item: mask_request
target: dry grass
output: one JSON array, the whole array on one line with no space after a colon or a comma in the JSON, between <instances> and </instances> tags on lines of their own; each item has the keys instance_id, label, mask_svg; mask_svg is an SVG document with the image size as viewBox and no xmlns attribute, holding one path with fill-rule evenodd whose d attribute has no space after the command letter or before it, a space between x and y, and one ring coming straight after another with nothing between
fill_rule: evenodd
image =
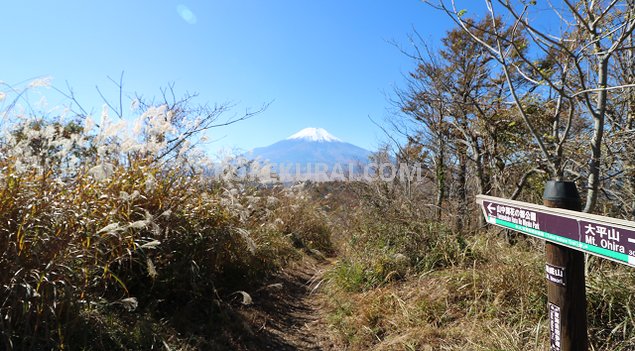
<instances>
[{"instance_id":1,"label":"dry grass","mask_svg":"<svg viewBox=\"0 0 635 351\"><path fill-rule=\"evenodd\" d=\"M434 268L423 272L412 272L399 281L386 283L378 287L351 294L347 286L334 279L330 281L328 299L332 309L331 322L340 335L340 342L353 350L416 350L428 348L435 350L541 350L546 335L544 317L541 307L545 300L539 253L535 254L529 251L511 254L514 248L501 246L502 242L489 233L483 233L485 237L471 243L471 248L480 258L468 264L463 263ZM529 348L533 344L537 347Z\"/></svg>"},{"instance_id":2,"label":"dry grass","mask_svg":"<svg viewBox=\"0 0 635 351\"><path fill-rule=\"evenodd\" d=\"M260 190L253 182L228 179L211 179L188 161L188 153L176 154L166 162L158 162L150 152L127 151L117 146L122 142L114 135L100 141L77 123L62 124L41 121L22 125L1 141L0 154L0 350L78 349L141 349L164 348L166 344L179 349L222 348L223 336L209 332L219 328L242 327L231 310L236 290L248 290L301 253L295 246L329 252L330 229L322 212L305 197L301 188L291 191L279 188Z\"/></svg>"},{"instance_id":3,"label":"dry grass","mask_svg":"<svg viewBox=\"0 0 635 351\"><path fill-rule=\"evenodd\" d=\"M548 350L548 327L546 311L546 283L544 279L544 245L541 241L519 236L503 236L499 230L458 233L429 219L429 213L408 205L408 199L396 200L387 197L376 206L377 200L362 200L349 234L349 239L336 266L328 275L324 299L329 308L329 321L342 349L355 350ZM590 345L592 350L631 350L635 348L635 321L632 312L635 307L631 292L635 290L635 277L631 268L591 257L588 264L587 292Z\"/></svg>"},{"instance_id":4,"label":"dry grass","mask_svg":"<svg viewBox=\"0 0 635 351\"><path fill-rule=\"evenodd\" d=\"M329 321L341 347L352 350L546 350L547 331L542 243L520 237L513 241L493 231L454 232L449 217L440 223L431 219L432 211L420 205L423 197L411 196L388 184L326 184L311 186L261 188L255 180L210 179L203 169L193 164L187 151L172 154L166 161L153 156L164 153L161 136L145 133L138 140L153 147L126 150L116 133L106 136L85 131L82 123L40 122L18 125L0 140L0 350L68 349L127 350L171 348L182 350L211 349L236 349L250 332L233 308L267 276L305 253L319 258L340 253L336 265L325 277L324 299L329 309ZM635 288L635 276L630 268L591 258L587 268L591 350L631 350L635 348L635 304L631 293ZM238 162L230 172L240 173Z\"/></svg>"}]
</instances>

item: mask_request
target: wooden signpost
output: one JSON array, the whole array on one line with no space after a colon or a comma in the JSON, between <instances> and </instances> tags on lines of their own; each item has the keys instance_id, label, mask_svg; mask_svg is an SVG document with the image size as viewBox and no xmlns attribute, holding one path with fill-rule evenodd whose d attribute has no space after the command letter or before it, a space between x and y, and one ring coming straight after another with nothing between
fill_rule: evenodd
<instances>
[{"instance_id":1,"label":"wooden signpost","mask_svg":"<svg viewBox=\"0 0 635 351\"><path fill-rule=\"evenodd\" d=\"M571 182L549 181L546 185L543 200L545 205L539 205L483 195L478 195L477 200L488 223L517 231L535 237L546 240L546 260L545 275L548 282L548 312L550 320L551 351L584 351L588 349L586 315L585 279L584 274L584 252L635 267L635 222L578 212L580 208L580 200L575 184Z\"/></svg>"}]
</instances>

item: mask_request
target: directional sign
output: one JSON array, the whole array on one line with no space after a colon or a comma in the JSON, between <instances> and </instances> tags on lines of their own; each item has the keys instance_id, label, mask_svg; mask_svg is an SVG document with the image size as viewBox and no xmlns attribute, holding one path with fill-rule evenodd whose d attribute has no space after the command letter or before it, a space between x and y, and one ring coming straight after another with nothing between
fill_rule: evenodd
<instances>
[{"instance_id":1,"label":"directional sign","mask_svg":"<svg viewBox=\"0 0 635 351\"><path fill-rule=\"evenodd\" d=\"M514 230L555 243L635 267L635 222L555 208L550 208L545 206L482 195L478 195L477 200L488 223Z\"/></svg>"}]
</instances>

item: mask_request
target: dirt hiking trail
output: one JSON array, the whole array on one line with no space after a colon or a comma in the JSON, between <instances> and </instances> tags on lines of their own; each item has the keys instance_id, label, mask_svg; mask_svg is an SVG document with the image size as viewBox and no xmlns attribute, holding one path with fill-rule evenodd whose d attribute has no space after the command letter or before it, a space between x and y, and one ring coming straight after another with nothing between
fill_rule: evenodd
<instances>
[{"instance_id":1,"label":"dirt hiking trail","mask_svg":"<svg viewBox=\"0 0 635 351\"><path fill-rule=\"evenodd\" d=\"M250 293L253 301L251 305L242 307L237 311L246 324L245 329L249 335L241 342L237 340L240 350L314 351L325 351L338 349L330 336L325 313L318 294L325 272L331 267L332 263L324 260L318 261L306 258L301 261L292 264L283 271L274 276L268 283L256 291Z\"/></svg>"}]
</instances>

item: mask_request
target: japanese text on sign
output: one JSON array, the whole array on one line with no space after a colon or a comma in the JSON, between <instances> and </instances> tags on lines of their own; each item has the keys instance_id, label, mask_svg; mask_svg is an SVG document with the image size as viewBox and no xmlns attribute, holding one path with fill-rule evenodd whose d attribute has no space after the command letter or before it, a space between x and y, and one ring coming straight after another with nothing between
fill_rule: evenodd
<instances>
[{"instance_id":1,"label":"japanese text on sign","mask_svg":"<svg viewBox=\"0 0 635 351\"><path fill-rule=\"evenodd\" d=\"M561 351L561 318L560 307L550 302L548 304L548 308L550 324L550 337L551 351Z\"/></svg>"},{"instance_id":2,"label":"japanese text on sign","mask_svg":"<svg viewBox=\"0 0 635 351\"><path fill-rule=\"evenodd\" d=\"M509 206L501 205L496 205L496 210L498 214L498 218L516 224L522 225L531 228L540 230L539 222L538 224L536 220L537 219L536 212L530 211Z\"/></svg>"},{"instance_id":3,"label":"japanese text on sign","mask_svg":"<svg viewBox=\"0 0 635 351\"><path fill-rule=\"evenodd\" d=\"M608 217L589 214L583 214L568 210L549 208L543 206L511 200L496 198L484 195L478 195L477 200L481 205L486 219L489 223L525 233L555 243L630 265L635 267L635 223Z\"/></svg>"}]
</instances>

